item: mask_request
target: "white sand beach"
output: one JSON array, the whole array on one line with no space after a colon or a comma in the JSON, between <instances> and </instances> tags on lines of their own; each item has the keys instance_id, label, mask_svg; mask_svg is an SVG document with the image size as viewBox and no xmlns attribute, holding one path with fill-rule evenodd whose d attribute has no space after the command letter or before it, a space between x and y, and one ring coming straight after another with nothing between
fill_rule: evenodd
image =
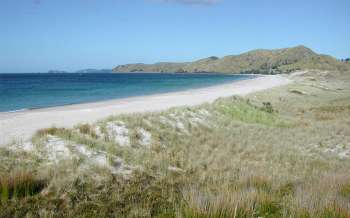
<instances>
[{"instance_id":1,"label":"white sand beach","mask_svg":"<svg viewBox=\"0 0 350 218\"><path fill-rule=\"evenodd\" d=\"M35 132L40 129L54 126L59 127L71 127L80 123L90 123L111 115L116 115L125 113L146 112L150 112L163 110L177 106L191 106L213 101L220 97L226 97L234 95L244 95L255 92L287 84L292 81L286 77L278 75L265 75L252 79L237 81L231 83L209 87L176 92L136 97L99 102L56 107L9 113L0 113L0 145L4 145L16 141L28 140Z\"/></svg>"}]
</instances>

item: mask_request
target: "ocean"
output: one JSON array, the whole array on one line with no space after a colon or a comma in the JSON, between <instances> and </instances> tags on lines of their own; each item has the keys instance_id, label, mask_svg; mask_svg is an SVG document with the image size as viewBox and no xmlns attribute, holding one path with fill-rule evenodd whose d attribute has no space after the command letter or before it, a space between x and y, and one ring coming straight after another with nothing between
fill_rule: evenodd
<instances>
[{"instance_id":1,"label":"ocean","mask_svg":"<svg viewBox=\"0 0 350 218\"><path fill-rule=\"evenodd\" d=\"M17 74L0 74L0 112L6 112L33 109L74 104L92 102L138 96L186 90L194 88L206 87L254 77L253 75L231 75L211 74L149 73L87 73L83 74L75 73L27 73Z\"/></svg>"}]
</instances>

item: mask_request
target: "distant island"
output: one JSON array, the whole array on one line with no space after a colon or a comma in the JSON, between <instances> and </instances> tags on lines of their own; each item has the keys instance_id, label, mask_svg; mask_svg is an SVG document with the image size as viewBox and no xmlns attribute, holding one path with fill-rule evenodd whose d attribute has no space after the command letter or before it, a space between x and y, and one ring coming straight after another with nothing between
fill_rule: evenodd
<instances>
[{"instance_id":1,"label":"distant island","mask_svg":"<svg viewBox=\"0 0 350 218\"><path fill-rule=\"evenodd\" d=\"M84 69L71 72L60 70L50 70L46 73L110 73L111 71L111 69L95 69L87 68L89 69Z\"/></svg>"},{"instance_id":2,"label":"distant island","mask_svg":"<svg viewBox=\"0 0 350 218\"><path fill-rule=\"evenodd\" d=\"M50 70L46 73L56 74L67 73L69 73L69 72L61 70Z\"/></svg>"},{"instance_id":3,"label":"distant island","mask_svg":"<svg viewBox=\"0 0 350 218\"><path fill-rule=\"evenodd\" d=\"M238 55L231 55L220 58L215 56L210 57L191 62L174 63L172 62L161 62L153 64L145 64L141 63L121 65L118 66L113 69L114 72L148 72L171 73L199 73L197 72L240 74L246 73L251 74L274 74L287 73L299 70L303 70L312 69L317 70L344 71L350 69L349 59L342 61L328 55L317 54L309 48L302 46L297 46L295 47L271 50L261 49L251 51Z\"/></svg>"},{"instance_id":4,"label":"distant island","mask_svg":"<svg viewBox=\"0 0 350 218\"><path fill-rule=\"evenodd\" d=\"M73 72L75 73L110 73L111 71L111 69L92 69L88 68L90 69L84 69Z\"/></svg>"}]
</instances>

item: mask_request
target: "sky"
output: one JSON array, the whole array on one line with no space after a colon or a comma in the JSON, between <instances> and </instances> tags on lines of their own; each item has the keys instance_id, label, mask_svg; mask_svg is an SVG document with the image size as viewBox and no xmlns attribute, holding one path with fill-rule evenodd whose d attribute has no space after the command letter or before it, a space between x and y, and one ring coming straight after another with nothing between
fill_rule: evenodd
<instances>
[{"instance_id":1,"label":"sky","mask_svg":"<svg viewBox=\"0 0 350 218\"><path fill-rule=\"evenodd\" d=\"M210 56L222 56L240 53L259 48L270 49L304 45L319 53L328 54L338 58L350 57L350 0L191 0L0 0L0 73L37 72L45 72L49 70L58 70L73 71L86 68L109 69L121 64L132 63L150 63L162 61L191 61Z\"/></svg>"}]
</instances>

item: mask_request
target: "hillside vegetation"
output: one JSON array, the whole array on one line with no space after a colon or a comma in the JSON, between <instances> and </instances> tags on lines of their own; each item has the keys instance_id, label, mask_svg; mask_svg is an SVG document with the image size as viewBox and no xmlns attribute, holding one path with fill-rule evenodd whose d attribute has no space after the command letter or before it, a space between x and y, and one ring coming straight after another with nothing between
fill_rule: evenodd
<instances>
[{"instance_id":1,"label":"hillside vegetation","mask_svg":"<svg viewBox=\"0 0 350 218\"><path fill-rule=\"evenodd\" d=\"M350 218L350 96L349 73L342 73L310 71L288 76L296 82L285 86L251 94L243 98L233 97L219 99L213 103L192 107L175 108L162 112L113 116L93 124L80 124L73 128L51 128L38 131L29 142L18 142L0 148L0 217L126 217L233 218L261 217L268 218L292 217L313 218Z\"/></svg>"},{"instance_id":2,"label":"hillside vegetation","mask_svg":"<svg viewBox=\"0 0 350 218\"><path fill-rule=\"evenodd\" d=\"M330 56L317 54L307 47L301 46L274 50L255 50L238 55L232 55L219 58L214 56L192 62L180 63L134 64L121 65L114 68L113 71L118 72L167 72L171 73L176 72L188 73L203 72L232 73L250 73L273 74L293 72L293 71L298 70L314 69L336 71L344 71L350 69L349 65Z\"/></svg>"}]
</instances>

